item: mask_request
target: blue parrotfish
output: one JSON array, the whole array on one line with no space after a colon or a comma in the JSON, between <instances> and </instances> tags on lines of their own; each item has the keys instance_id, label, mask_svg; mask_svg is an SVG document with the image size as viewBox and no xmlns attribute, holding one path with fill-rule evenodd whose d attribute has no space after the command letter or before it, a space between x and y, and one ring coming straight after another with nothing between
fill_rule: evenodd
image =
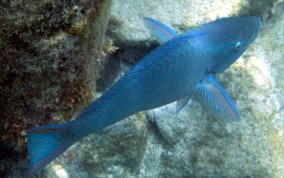
<instances>
[{"instance_id":1,"label":"blue parrotfish","mask_svg":"<svg viewBox=\"0 0 284 178\"><path fill-rule=\"evenodd\" d=\"M101 96L83 109L74 120L68 122L43 126L35 127L28 131L28 148L30 172L33 173L37 172L52 161L69 147L76 142L92 133L95 133L125 118L138 112L153 109L176 101L176 109L177 113L184 107L193 96L197 99L212 116L230 121L238 121L240 118L240 114L236 106L230 96L216 78L216 74L221 73L237 60L255 39L260 31L261 25L261 21L259 17L251 16L246 17L234 17L222 18L190 29L182 34L178 34L175 30L156 20L148 17L143 18L144 23L152 35L156 37L160 45L131 68Z\"/></svg>"}]
</instances>

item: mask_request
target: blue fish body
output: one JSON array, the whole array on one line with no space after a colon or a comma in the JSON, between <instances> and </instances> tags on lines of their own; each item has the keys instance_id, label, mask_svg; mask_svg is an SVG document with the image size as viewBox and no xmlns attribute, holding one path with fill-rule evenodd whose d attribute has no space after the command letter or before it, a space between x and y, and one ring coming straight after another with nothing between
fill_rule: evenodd
<instances>
[{"instance_id":1,"label":"blue fish body","mask_svg":"<svg viewBox=\"0 0 284 178\"><path fill-rule=\"evenodd\" d=\"M215 74L222 72L232 64L248 47L255 39L261 27L261 23L259 17L232 17L217 20L194 28L184 33L179 35L173 30L160 22L150 18L144 18L144 23L153 35L157 37L161 45L149 54L142 60L128 71L99 98L82 110L76 119L66 123L50 125L32 128L28 133L28 150L30 158L30 164L31 172L36 172L54 159L75 142L90 134L98 131L140 111L148 110L162 106L172 102L177 101L177 113L181 110L194 94L198 100L213 116L230 120L238 120L240 116L237 108L230 97L219 82L215 79Z\"/></svg>"}]
</instances>

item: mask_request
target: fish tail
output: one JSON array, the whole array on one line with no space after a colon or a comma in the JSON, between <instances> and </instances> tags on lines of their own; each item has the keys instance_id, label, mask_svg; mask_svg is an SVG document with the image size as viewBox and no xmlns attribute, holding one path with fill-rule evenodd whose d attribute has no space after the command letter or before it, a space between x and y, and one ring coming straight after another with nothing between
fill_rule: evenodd
<instances>
[{"instance_id":1,"label":"fish tail","mask_svg":"<svg viewBox=\"0 0 284 178\"><path fill-rule=\"evenodd\" d=\"M62 124L52 124L44 126L36 127L28 131L28 149L29 159L30 173L34 173L38 171L53 160L59 155L63 152L76 141L73 134L72 129L72 125L69 123Z\"/></svg>"}]
</instances>

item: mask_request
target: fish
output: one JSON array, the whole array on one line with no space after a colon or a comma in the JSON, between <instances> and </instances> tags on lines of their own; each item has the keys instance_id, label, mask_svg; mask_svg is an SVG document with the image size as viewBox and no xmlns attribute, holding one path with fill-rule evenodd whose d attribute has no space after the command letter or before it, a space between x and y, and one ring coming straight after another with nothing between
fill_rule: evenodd
<instances>
[{"instance_id":1,"label":"fish","mask_svg":"<svg viewBox=\"0 0 284 178\"><path fill-rule=\"evenodd\" d=\"M28 132L28 141L29 169L30 173L35 173L39 171L76 142L89 135L97 132L120 121L129 116L141 111L151 110L176 101L176 112L179 113L186 105L190 99L194 96L210 114L214 117L230 121L236 121L240 120L240 114L235 103L217 79L216 74L221 73L236 61L256 38L260 31L261 27L261 21L260 17L254 16L237 17L232 17L220 18L210 22L194 27L183 33L179 34L173 29L159 21L149 17L143 17L144 23L152 35L156 37L160 45L127 71L123 76L108 89L97 99L80 111L74 120L67 122L35 127L31 128Z\"/></svg>"}]
</instances>

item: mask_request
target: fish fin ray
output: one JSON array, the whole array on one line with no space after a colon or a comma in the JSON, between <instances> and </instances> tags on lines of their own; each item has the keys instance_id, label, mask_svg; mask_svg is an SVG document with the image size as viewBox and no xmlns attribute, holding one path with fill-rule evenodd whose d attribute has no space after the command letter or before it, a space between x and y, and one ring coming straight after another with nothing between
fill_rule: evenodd
<instances>
[{"instance_id":1,"label":"fish fin ray","mask_svg":"<svg viewBox=\"0 0 284 178\"><path fill-rule=\"evenodd\" d=\"M210 74L210 75L205 78L198 86L195 95L199 102L213 115L218 118L226 119L227 120L236 121L240 119L240 115L238 110L236 106L229 95L213 75Z\"/></svg>"},{"instance_id":2,"label":"fish fin ray","mask_svg":"<svg viewBox=\"0 0 284 178\"><path fill-rule=\"evenodd\" d=\"M70 129L69 124L51 124L49 125L43 126L32 128L32 129L28 131L28 149L29 159L30 173L35 173L37 172L42 168L53 160L59 155L63 152L74 142L69 139L65 139L68 138L64 135L68 134L69 130Z\"/></svg>"},{"instance_id":3,"label":"fish fin ray","mask_svg":"<svg viewBox=\"0 0 284 178\"><path fill-rule=\"evenodd\" d=\"M171 39L178 35L177 34L174 30L162 23L154 19L148 17L144 17L143 20L144 24L148 29L152 35L156 37L159 43L162 44Z\"/></svg>"},{"instance_id":4,"label":"fish fin ray","mask_svg":"<svg viewBox=\"0 0 284 178\"><path fill-rule=\"evenodd\" d=\"M188 96L182 98L177 101L176 106L176 114L177 114L186 106L189 101L191 97L191 96L188 95Z\"/></svg>"}]
</instances>

